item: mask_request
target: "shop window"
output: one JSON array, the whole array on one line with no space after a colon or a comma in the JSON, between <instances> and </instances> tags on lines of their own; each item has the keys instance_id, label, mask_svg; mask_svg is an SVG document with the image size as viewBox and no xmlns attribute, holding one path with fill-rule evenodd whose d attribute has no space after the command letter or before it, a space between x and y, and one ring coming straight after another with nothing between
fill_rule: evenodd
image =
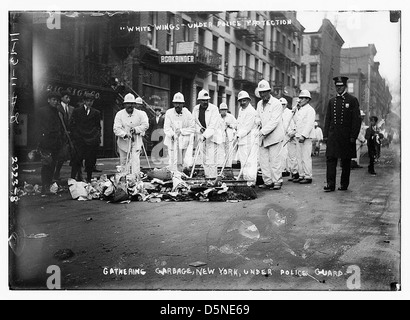
<instances>
[{"instance_id":1,"label":"shop window","mask_svg":"<svg viewBox=\"0 0 410 320\"><path fill-rule=\"evenodd\" d=\"M348 83L347 90L348 88L348 93L354 94L354 83L350 83L352 82Z\"/></svg>"},{"instance_id":2,"label":"shop window","mask_svg":"<svg viewBox=\"0 0 410 320\"><path fill-rule=\"evenodd\" d=\"M302 64L301 69L301 83L305 83L306 81L306 65L304 64Z\"/></svg>"}]
</instances>

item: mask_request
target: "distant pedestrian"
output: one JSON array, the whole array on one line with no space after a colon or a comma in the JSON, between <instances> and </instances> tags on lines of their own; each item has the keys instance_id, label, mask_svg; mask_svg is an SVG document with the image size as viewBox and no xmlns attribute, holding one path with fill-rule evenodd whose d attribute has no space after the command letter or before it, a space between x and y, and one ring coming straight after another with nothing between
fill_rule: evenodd
<instances>
[{"instance_id":1,"label":"distant pedestrian","mask_svg":"<svg viewBox=\"0 0 410 320\"><path fill-rule=\"evenodd\" d=\"M148 129L149 125L148 117L145 112L137 109L135 97L130 93L124 97L124 109L117 112L114 121L113 130L116 137L117 135L117 141L118 151L120 155L120 162L122 173L128 174L132 174L135 178L139 178L140 168L140 155L143 141L142 137Z\"/></svg>"},{"instance_id":2,"label":"distant pedestrian","mask_svg":"<svg viewBox=\"0 0 410 320\"><path fill-rule=\"evenodd\" d=\"M264 188L269 188L273 190L281 190L283 180L282 175L282 162L281 153L283 145L282 143L285 137L284 132L282 115L283 113L283 107L279 100L275 98L271 95L271 88L269 84L266 80L261 80L258 85L257 91L261 98L257 105L257 112L261 128L260 132L261 136L260 139L259 158L264 184L259 187Z\"/></svg>"},{"instance_id":3,"label":"distant pedestrian","mask_svg":"<svg viewBox=\"0 0 410 320\"><path fill-rule=\"evenodd\" d=\"M60 103L61 94L55 92L49 92L47 99L48 105L40 109L38 114L39 132L39 144L38 148L42 158L41 176L42 188L41 192L46 195L50 194L50 187L52 183L54 173L55 173L58 156L65 143L64 132L62 124L59 117L58 107Z\"/></svg>"},{"instance_id":4,"label":"distant pedestrian","mask_svg":"<svg viewBox=\"0 0 410 320\"><path fill-rule=\"evenodd\" d=\"M377 156L377 148L378 140L380 140L382 135L380 132L380 130L377 126L378 119L376 116L372 116L371 118L370 116L370 124L369 128L367 128L365 136L365 138L367 141L369 160L368 172L372 175L376 175L375 169L374 168L375 160Z\"/></svg>"},{"instance_id":5,"label":"distant pedestrian","mask_svg":"<svg viewBox=\"0 0 410 320\"><path fill-rule=\"evenodd\" d=\"M162 108L158 106L157 105L154 109L155 113L154 118L153 116L150 120L149 128L148 139L151 143L150 142L151 148L151 150L155 148L162 141L164 137L164 126L165 116L164 116ZM162 157L163 155L163 149L159 150L156 150L159 152L159 156Z\"/></svg>"},{"instance_id":6,"label":"distant pedestrian","mask_svg":"<svg viewBox=\"0 0 410 320\"><path fill-rule=\"evenodd\" d=\"M331 192L335 190L336 180L337 162L340 157L342 165L342 172L339 190L347 191L350 181L351 159L356 157L356 140L359 134L361 122L359 104L357 98L347 93L347 83L348 77L333 77L338 95L329 100L327 109L324 132L324 139L327 144L326 152L327 162L327 184L324 188L324 192Z\"/></svg>"},{"instance_id":7,"label":"distant pedestrian","mask_svg":"<svg viewBox=\"0 0 410 320\"><path fill-rule=\"evenodd\" d=\"M315 122L314 124L314 128L312 142L312 156L320 155L321 144L323 140L323 133L321 128L319 127L318 122Z\"/></svg>"},{"instance_id":8,"label":"distant pedestrian","mask_svg":"<svg viewBox=\"0 0 410 320\"><path fill-rule=\"evenodd\" d=\"M70 129L74 145L77 152L74 158L71 173L71 178L75 179L78 172L80 172L83 161L85 166L85 171L87 174L87 182L90 182L92 178L92 173L96 163L98 148L100 144L101 134L101 123L100 125L101 116L99 111L92 107L95 99L94 95L90 93L86 93L83 101L83 105L73 110L72 117L70 123Z\"/></svg>"}]
</instances>

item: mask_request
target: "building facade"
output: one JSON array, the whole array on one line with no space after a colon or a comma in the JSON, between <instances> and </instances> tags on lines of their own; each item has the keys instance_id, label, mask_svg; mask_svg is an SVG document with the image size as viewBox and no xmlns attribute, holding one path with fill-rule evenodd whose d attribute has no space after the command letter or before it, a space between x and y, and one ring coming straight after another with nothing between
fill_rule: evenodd
<instances>
[{"instance_id":1,"label":"building facade","mask_svg":"<svg viewBox=\"0 0 410 320\"><path fill-rule=\"evenodd\" d=\"M259 81L264 78L271 83L275 97L286 97L290 102L300 91L300 76L303 26L297 21L296 12L233 11L224 12L60 12L51 20L49 13L35 12L16 13L14 20L21 28L21 35L24 39L24 63L20 62L19 71L27 73L26 84L20 83L15 90L20 91L17 107L24 122L16 127L13 144L23 156L37 145L35 132L37 110L45 104L47 91L69 90L72 94L72 105L79 106L85 93L92 92L97 97L94 105L102 114L103 135L99 153L100 157L116 157L116 146L112 128L114 116L121 108L123 96L129 92L142 97L145 103L144 109L151 118L154 106L159 106L165 111L172 106L172 97L177 92L184 93L187 109L192 110L195 105L198 92L203 89L208 90L213 104L227 103L230 112L236 116L238 112L237 93L242 90L249 91L254 107L258 100L254 93Z\"/></svg>"},{"instance_id":2,"label":"building facade","mask_svg":"<svg viewBox=\"0 0 410 320\"><path fill-rule=\"evenodd\" d=\"M384 78L380 75L379 71L380 63L375 61L375 55L378 53L374 44L370 44L366 47L357 47L342 49L341 56L341 71L342 75L349 77L348 86L348 91L359 99L360 107L366 114L366 122L368 121L368 117L374 115L381 119L385 119L389 113L391 108L392 96Z\"/></svg>"},{"instance_id":3,"label":"building facade","mask_svg":"<svg viewBox=\"0 0 410 320\"><path fill-rule=\"evenodd\" d=\"M337 31L333 24L327 19L323 19L322 25L317 32L306 32L303 36L303 48L301 72L301 89L309 90L312 96L311 105L316 109L316 119L323 127L327 104L330 98L335 95L335 89L333 83L333 77L338 76L340 72L340 54L344 41Z\"/></svg>"}]
</instances>

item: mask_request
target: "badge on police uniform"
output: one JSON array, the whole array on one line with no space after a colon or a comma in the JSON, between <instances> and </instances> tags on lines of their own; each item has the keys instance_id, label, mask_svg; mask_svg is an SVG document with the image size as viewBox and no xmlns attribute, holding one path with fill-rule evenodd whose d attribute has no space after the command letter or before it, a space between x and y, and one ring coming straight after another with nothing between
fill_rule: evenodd
<instances>
[{"instance_id":1,"label":"badge on police uniform","mask_svg":"<svg viewBox=\"0 0 410 320\"><path fill-rule=\"evenodd\" d=\"M349 108L350 104L348 103L345 104L346 108Z\"/></svg>"}]
</instances>

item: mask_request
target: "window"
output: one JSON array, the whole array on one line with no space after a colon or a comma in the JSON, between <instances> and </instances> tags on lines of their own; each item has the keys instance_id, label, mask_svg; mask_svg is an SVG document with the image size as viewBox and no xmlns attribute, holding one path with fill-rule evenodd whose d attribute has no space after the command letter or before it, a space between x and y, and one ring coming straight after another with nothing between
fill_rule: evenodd
<instances>
[{"instance_id":1,"label":"window","mask_svg":"<svg viewBox=\"0 0 410 320\"><path fill-rule=\"evenodd\" d=\"M229 66L230 50L230 44L226 42L225 45L225 67L224 71L225 75L228 75L229 73Z\"/></svg>"},{"instance_id":2,"label":"window","mask_svg":"<svg viewBox=\"0 0 410 320\"><path fill-rule=\"evenodd\" d=\"M166 51L170 53L174 52L173 51L174 32L171 28L169 28L171 29L167 30L167 42ZM174 23L174 15L172 14L168 14L168 23L169 25L173 25Z\"/></svg>"},{"instance_id":3,"label":"window","mask_svg":"<svg viewBox=\"0 0 410 320\"><path fill-rule=\"evenodd\" d=\"M151 31L148 34L148 45L152 47L153 48L157 48L157 31L155 27L156 23L157 25L158 17L158 12L151 12L149 15L149 23L151 27Z\"/></svg>"},{"instance_id":4,"label":"window","mask_svg":"<svg viewBox=\"0 0 410 320\"><path fill-rule=\"evenodd\" d=\"M198 30L198 43L203 46L205 45L205 30L201 28L199 29Z\"/></svg>"},{"instance_id":5,"label":"window","mask_svg":"<svg viewBox=\"0 0 410 320\"><path fill-rule=\"evenodd\" d=\"M287 79L287 86L290 86L291 84L291 78L288 74Z\"/></svg>"},{"instance_id":6,"label":"window","mask_svg":"<svg viewBox=\"0 0 410 320\"><path fill-rule=\"evenodd\" d=\"M189 22L185 20L183 20L183 34L184 42L188 42L190 39L190 27L189 29L188 24Z\"/></svg>"},{"instance_id":7,"label":"window","mask_svg":"<svg viewBox=\"0 0 410 320\"><path fill-rule=\"evenodd\" d=\"M236 66L240 66L240 49L237 48L236 51Z\"/></svg>"},{"instance_id":8,"label":"window","mask_svg":"<svg viewBox=\"0 0 410 320\"><path fill-rule=\"evenodd\" d=\"M218 37L214 36L213 37L213 50L214 52L218 52Z\"/></svg>"},{"instance_id":9,"label":"window","mask_svg":"<svg viewBox=\"0 0 410 320\"><path fill-rule=\"evenodd\" d=\"M278 84L280 83L280 74L279 70L276 69L275 72L275 83Z\"/></svg>"},{"instance_id":10,"label":"window","mask_svg":"<svg viewBox=\"0 0 410 320\"><path fill-rule=\"evenodd\" d=\"M250 67L250 54L247 53L246 56L246 66L249 67Z\"/></svg>"},{"instance_id":11,"label":"window","mask_svg":"<svg viewBox=\"0 0 410 320\"><path fill-rule=\"evenodd\" d=\"M288 40L288 49L291 50L292 43L291 40Z\"/></svg>"},{"instance_id":12,"label":"window","mask_svg":"<svg viewBox=\"0 0 410 320\"><path fill-rule=\"evenodd\" d=\"M284 84L285 82L285 74L286 73L282 72L281 77L281 83Z\"/></svg>"},{"instance_id":13,"label":"window","mask_svg":"<svg viewBox=\"0 0 410 320\"><path fill-rule=\"evenodd\" d=\"M231 97L230 93L229 95L228 93L226 96L226 103L228 107L228 109L230 109Z\"/></svg>"},{"instance_id":14,"label":"window","mask_svg":"<svg viewBox=\"0 0 410 320\"><path fill-rule=\"evenodd\" d=\"M347 85L348 85L348 86L347 90L348 88L348 93L352 93L353 95L354 91L354 83L349 82Z\"/></svg>"},{"instance_id":15,"label":"window","mask_svg":"<svg viewBox=\"0 0 410 320\"><path fill-rule=\"evenodd\" d=\"M321 40L320 37L316 36L312 36L311 39L311 55L316 55L320 53Z\"/></svg>"},{"instance_id":16,"label":"window","mask_svg":"<svg viewBox=\"0 0 410 320\"><path fill-rule=\"evenodd\" d=\"M269 77L271 82L275 81L274 80L273 78L274 76L273 67L270 67L270 73Z\"/></svg>"},{"instance_id":17,"label":"window","mask_svg":"<svg viewBox=\"0 0 410 320\"><path fill-rule=\"evenodd\" d=\"M266 64L264 61L262 69L262 74L264 79L266 79L269 77L266 77Z\"/></svg>"},{"instance_id":18,"label":"window","mask_svg":"<svg viewBox=\"0 0 410 320\"><path fill-rule=\"evenodd\" d=\"M255 70L258 71L259 71L259 59L255 58Z\"/></svg>"},{"instance_id":19,"label":"window","mask_svg":"<svg viewBox=\"0 0 410 320\"><path fill-rule=\"evenodd\" d=\"M313 83L317 83L318 81L318 65L316 64L310 64L310 82Z\"/></svg>"},{"instance_id":20,"label":"window","mask_svg":"<svg viewBox=\"0 0 410 320\"><path fill-rule=\"evenodd\" d=\"M215 91L213 90L209 90L210 97L211 99L210 98L210 103L214 103Z\"/></svg>"},{"instance_id":21,"label":"window","mask_svg":"<svg viewBox=\"0 0 410 320\"><path fill-rule=\"evenodd\" d=\"M296 52L296 45L297 44L293 43L293 50L292 50L295 54Z\"/></svg>"},{"instance_id":22,"label":"window","mask_svg":"<svg viewBox=\"0 0 410 320\"><path fill-rule=\"evenodd\" d=\"M279 30L276 30L276 42L279 43L281 42L281 34Z\"/></svg>"},{"instance_id":23,"label":"window","mask_svg":"<svg viewBox=\"0 0 410 320\"><path fill-rule=\"evenodd\" d=\"M227 24L225 27L225 32L229 34L230 34L231 29L229 25L228 26L230 19L230 14L227 12L226 11L225 17L225 21Z\"/></svg>"},{"instance_id":24,"label":"window","mask_svg":"<svg viewBox=\"0 0 410 320\"><path fill-rule=\"evenodd\" d=\"M306 81L306 66L307 65L303 64L301 66L301 83L305 83Z\"/></svg>"}]
</instances>

